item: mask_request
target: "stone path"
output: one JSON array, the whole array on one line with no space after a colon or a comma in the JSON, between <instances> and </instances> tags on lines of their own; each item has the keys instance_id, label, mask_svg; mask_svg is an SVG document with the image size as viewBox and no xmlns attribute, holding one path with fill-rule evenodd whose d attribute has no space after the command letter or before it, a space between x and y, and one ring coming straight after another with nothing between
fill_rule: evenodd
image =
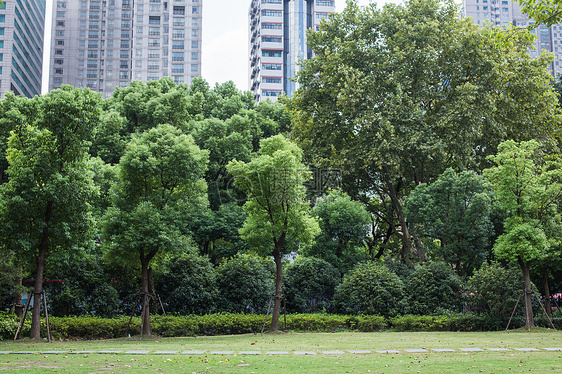
<instances>
[{"instance_id":1,"label":"stone path","mask_svg":"<svg viewBox=\"0 0 562 374\"><path fill-rule=\"evenodd\" d=\"M207 354L214 355L289 355L315 355L319 354L326 355L368 354L374 354L369 350L352 350L344 351L340 350L328 351L264 351L241 351L237 352L224 350L225 351L209 351L199 350L177 351L165 351L159 350L155 351L145 350L128 350L130 351L116 350L82 351L62 351L50 350L48 351L0 351L0 355L8 355L12 354L23 355L36 355L83 354L110 354L133 355L203 355ZM491 352L507 352L511 351L530 352L558 352L562 351L562 347L556 348L489 348L485 349L477 348L463 348L453 349L449 348L437 349L417 349L391 350L376 350L375 352L381 354L420 353L447 353L465 353L469 352L474 353L490 351Z\"/></svg>"}]
</instances>

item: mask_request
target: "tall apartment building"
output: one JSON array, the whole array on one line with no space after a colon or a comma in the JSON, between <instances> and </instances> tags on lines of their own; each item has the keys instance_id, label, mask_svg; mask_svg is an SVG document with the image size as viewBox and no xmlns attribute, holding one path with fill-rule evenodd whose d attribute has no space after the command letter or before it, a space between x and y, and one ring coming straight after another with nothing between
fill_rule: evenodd
<instances>
[{"instance_id":1,"label":"tall apartment building","mask_svg":"<svg viewBox=\"0 0 562 374\"><path fill-rule=\"evenodd\" d=\"M65 83L78 87L88 87L94 91L102 93L103 98L111 96L116 86L124 87L136 80L141 81L156 80L166 76L172 77L176 83L190 83L193 78L201 75L201 48L202 0L54 0L51 48L50 75L49 90L55 89Z\"/></svg>"},{"instance_id":2,"label":"tall apartment building","mask_svg":"<svg viewBox=\"0 0 562 374\"><path fill-rule=\"evenodd\" d=\"M472 18L475 23L479 25L491 24L495 26L506 26L512 24L519 27L527 27L535 22L526 15L521 12L521 7L516 0L463 0L462 16ZM534 57L540 55L541 51L545 50L554 54L555 58L550 69L552 73L555 77L562 73L562 24L558 24L550 27L540 26L530 31L537 36L534 47L529 50L529 54Z\"/></svg>"},{"instance_id":3,"label":"tall apartment building","mask_svg":"<svg viewBox=\"0 0 562 374\"><path fill-rule=\"evenodd\" d=\"M18 95L32 97L41 93L42 68L43 56L43 41L46 5L46 0L4 0L0 8L0 97L3 98L6 92L11 91Z\"/></svg>"},{"instance_id":4,"label":"tall apartment building","mask_svg":"<svg viewBox=\"0 0 562 374\"><path fill-rule=\"evenodd\" d=\"M254 94L256 101L268 98L275 102L283 91L289 96L298 88L296 82L291 81L298 70L298 60L312 57L312 52L307 45L307 31L311 29L318 30L321 18L327 18L329 14L335 12L335 0L252 0L249 11L249 49L250 53L249 66L249 88Z\"/></svg>"}]
</instances>

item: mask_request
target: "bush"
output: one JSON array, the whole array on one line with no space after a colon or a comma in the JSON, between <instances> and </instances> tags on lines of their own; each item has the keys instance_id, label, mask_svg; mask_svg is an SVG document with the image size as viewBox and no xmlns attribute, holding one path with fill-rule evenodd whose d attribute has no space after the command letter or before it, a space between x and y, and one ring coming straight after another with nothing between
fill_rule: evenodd
<instances>
[{"instance_id":1,"label":"bush","mask_svg":"<svg viewBox=\"0 0 562 374\"><path fill-rule=\"evenodd\" d=\"M154 276L155 286L157 292L160 296L167 313L189 314L193 313L198 314L210 313L215 311L216 302L219 295L216 280L216 272L208 258L194 253L184 253L175 258L168 259Z\"/></svg>"},{"instance_id":2,"label":"bush","mask_svg":"<svg viewBox=\"0 0 562 374\"><path fill-rule=\"evenodd\" d=\"M467 301L473 312L480 313L485 313L494 317L509 317L513 311L515 305L521 294L524 287L524 283L521 270L513 266L508 268L503 267L498 263L494 262L490 264L484 263L480 269L474 273L467 283ZM516 313L524 315L524 301L521 297Z\"/></svg>"},{"instance_id":3,"label":"bush","mask_svg":"<svg viewBox=\"0 0 562 374\"><path fill-rule=\"evenodd\" d=\"M346 275L342 283L336 288L335 301L336 307L338 311L350 314L365 314L370 315L377 314L385 316L393 316L398 314L406 308L404 297L404 284L396 274L388 270L385 266L372 262L367 262L359 264Z\"/></svg>"},{"instance_id":4,"label":"bush","mask_svg":"<svg viewBox=\"0 0 562 374\"><path fill-rule=\"evenodd\" d=\"M275 271L273 261L248 254L238 254L228 261L223 263L219 266L217 271L218 275L217 282L219 287L220 297L220 311L236 313L265 313L267 309L270 296L274 291L274 277Z\"/></svg>"},{"instance_id":5,"label":"bush","mask_svg":"<svg viewBox=\"0 0 562 374\"><path fill-rule=\"evenodd\" d=\"M417 267L407 278L407 286L410 312L417 315L435 314L444 310L459 310L461 305L460 294L462 283L460 279L454 272L451 267L443 262L430 262Z\"/></svg>"},{"instance_id":6,"label":"bush","mask_svg":"<svg viewBox=\"0 0 562 374\"><path fill-rule=\"evenodd\" d=\"M287 299L287 310L291 312L306 313L322 311L322 310L329 311L332 309L332 300L334 295L335 289L340 283L341 276L338 270L331 264L324 260L312 257L299 258L293 263L288 265L285 272L286 276L284 288Z\"/></svg>"}]
</instances>

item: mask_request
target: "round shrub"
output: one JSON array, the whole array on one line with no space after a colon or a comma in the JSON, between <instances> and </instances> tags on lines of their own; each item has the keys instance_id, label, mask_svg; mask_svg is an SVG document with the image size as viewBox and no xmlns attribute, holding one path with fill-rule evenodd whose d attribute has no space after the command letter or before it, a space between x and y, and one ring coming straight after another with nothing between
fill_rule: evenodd
<instances>
[{"instance_id":1,"label":"round shrub","mask_svg":"<svg viewBox=\"0 0 562 374\"><path fill-rule=\"evenodd\" d=\"M510 316L524 288L524 282L521 270L517 266L505 267L496 262L484 263L479 270L477 270L467 283L467 290L466 297L469 310L479 313L485 313L491 316L498 317L502 316L506 317ZM524 298L520 299L517 312L524 315Z\"/></svg>"},{"instance_id":2,"label":"round shrub","mask_svg":"<svg viewBox=\"0 0 562 374\"><path fill-rule=\"evenodd\" d=\"M446 310L451 310L460 309L461 305L461 300L460 300L462 284L461 280L450 266L443 262L430 262L417 266L413 272L407 277L407 285L410 313L421 315L440 313Z\"/></svg>"},{"instance_id":3,"label":"round shrub","mask_svg":"<svg viewBox=\"0 0 562 374\"><path fill-rule=\"evenodd\" d=\"M218 295L216 280L216 272L208 258L194 253L184 253L179 256L167 260L160 269L159 273L155 275L155 287L161 298L167 313L190 314L204 314L214 312Z\"/></svg>"},{"instance_id":4,"label":"round shrub","mask_svg":"<svg viewBox=\"0 0 562 374\"><path fill-rule=\"evenodd\" d=\"M238 254L229 260L220 264L218 268L218 282L220 293L220 311L236 313L265 313L267 309L270 296L274 291L274 265L271 260L258 257L254 255L246 254Z\"/></svg>"},{"instance_id":5,"label":"round shrub","mask_svg":"<svg viewBox=\"0 0 562 374\"><path fill-rule=\"evenodd\" d=\"M324 260L313 257L303 257L288 265L286 269L285 287L285 293L287 300L287 308L289 312L308 313L332 309L332 299L337 285L339 285L341 278L339 271L331 264Z\"/></svg>"},{"instance_id":6,"label":"round shrub","mask_svg":"<svg viewBox=\"0 0 562 374\"><path fill-rule=\"evenodd\" d=\"M364 262L356 265L349 273L345 275L342 283L337 287L335 295L335 302L337 310L344 313L353 314L377 314L387 316L393 316L404 312L405 305L404 296L404 284L396 274L387 269L384 265L372 262Z\"/></svg>"}]
</instances>

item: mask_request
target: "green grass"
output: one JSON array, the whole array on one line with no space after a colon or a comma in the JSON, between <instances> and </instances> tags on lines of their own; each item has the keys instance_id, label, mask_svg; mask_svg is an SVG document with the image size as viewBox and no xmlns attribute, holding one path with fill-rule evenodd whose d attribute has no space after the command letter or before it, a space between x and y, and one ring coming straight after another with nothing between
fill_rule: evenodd
<instances>
[{"instance_id":1,"label":"green grass","mask_svg":"<svg viewBox=\"0 0 562 374\"><path fill-rule=\"evenodd\" d=\"M0 355L0 372L55 373L198 373L418 373L467 373L537 372L562 372L562 352L521 352L517 351L501 352L454 352L404 353L403 349L420 348L450 348L455 349L472 347L485 348L549 348L562 346L562 332L542 330L530 333L525 331L458 333L450 332L320 333L293 333L177 338L154 338L141 340L137 337L123 339L88 341L71 341L47 343L27 341L9 342L0 342L0 351L103 350L168 350L172 351L205 350L205 355L173 355L79 354ZM398 354L365 354L321 355L320 351L335 350L381 350L395 349L403 352ZM314 351L320 354L305 356L265 356L265 351L294 351ZM260 356L224 355L211 355L210 351L262 351Z\"/></svg>"}]
</instances>

